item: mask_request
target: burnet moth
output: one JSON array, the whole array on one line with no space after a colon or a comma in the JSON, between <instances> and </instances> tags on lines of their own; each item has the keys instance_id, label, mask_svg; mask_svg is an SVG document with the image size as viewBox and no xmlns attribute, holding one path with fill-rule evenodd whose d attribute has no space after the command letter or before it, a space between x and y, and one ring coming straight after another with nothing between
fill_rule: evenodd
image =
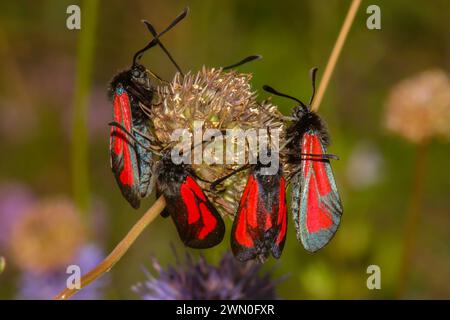
<instances>
[{"instance_id":1,"label":"burnet moth","mask_svg":"<svg viewBox=\"0 0 450 320\"><path fill-rule=\"evenodd\" d=\"M256 165L247 164L218 179L211 184L212 189L230 177L241 171L249 169L249 176L242 194L237 212L234 218L230 239L232 252L238 260L243 261L257 259L261 263L265 261L271 253L277 260L281 255L286 238L287 226L286 183L281 166L275 174L270 174L264 171L265 165L258 161Z\"/></svg>"},{"instance_id":2,"label":"burnet moth","mask_svg":"<svg viewBox=\"0 0 450 320\"><path fill-rule=\"evenodd\" d=\"M223 239L225 230L225 226L222 218L216 209L207 197L202 189L196 181L195 178L199 179L188 164L174 164L168 155L164 155L156 166L157 180L157 188L158 192L163 194L166 200L166 214L171 216L176 226L179 235L183 243L187 246L193 248L210 248L220 243Z\"/></svg>"},{"instance_id":3,"label":"burnet moth","mask_svg":"<svg viewBox=\"0 0 450 320\"><path fill-rule=\"evenodd\" d=\"M308 105L293 97L279 92L268 86L264 86L265 90L273 94L290 98L300 103L294 109L292 115L293 122L286 130L288 160L294 167L298 166L292 175L291 208L298 238L308 252L314 252L325 246L331 239L339 226L343 209L331 167L330 160L338 157L327 153L327 148L330 140L327 130L323 121L310 107L314 97L315 89L316 67L311 72L313 91L310 101Z\"/></svg>"},{"instance_id":4,"label":"burnet moth","mask_svg":"<svg viewBox=\"0 0 450 320\"><path fill-rule=\"evenodd\" d=\"M262 166L259 164L252 168L242 195L236 216L235 217L231 233L231 246L234 256L241 261L245 261L257 258L261 263L266 260L269 254L278 259L281 255L285 243L287 227L287 214L285 190L285 180L280 169L275 175L264 175L261 170Z\"/></svg>"},{"instance_id":5,"label":"burnet moth","mask_svg":"<svg viewBox=\"0 0 450 320\"><path fill-rule=\"evenodd\" d=\"M170 150L163 153L141 144L131 132L121 124L116 122L111 122L110 125L120 129L132 140L149 152L152 152L161 158L154 165L152 169L153 174L151 184L152 185L156 182L157 194L163 194L166 200L166 206L161 216L166 217L171 216L176 227L180 238L186 246L199 249L212 247L220 243L223 239L225 231L225 226L222 218L216 209L207 197L205 193L195 179L211 183L198 177L191 166L183 163L179 164L173 163ZM140 133L137 133L149 141L152 139Z\"/></svg>"},{"instance_id":6,"label":"burnet moth","mask_svg":"<svg viewBox=\"0 0 450 320\"><path fill-rule=\"evenodd\" d=\"M113 121L122 125L140 144L136 144L129 140L123 130L116 126L111 126L110 139L110 157L111 167L123 196L135 208L140 207L140 200L151 193L150 185L152 153L149 149L152 141L143 136L151 137L148 118L145 110L151 105L155 89L151 83L151 78L160 79L154 74L139 63L143 53L158 44L163 48L164 47L159 40L161 36L172 28L189 13L186 8L165 30L158 35L153 33L154 29L148 22L144 21L147 27L155 37L149 44L134 55L131 68L117 74L112 80L110 84L109 94L113 102ZM168 51L164 49L170 59L174 62Z\"/></svg>"}]
</instances>

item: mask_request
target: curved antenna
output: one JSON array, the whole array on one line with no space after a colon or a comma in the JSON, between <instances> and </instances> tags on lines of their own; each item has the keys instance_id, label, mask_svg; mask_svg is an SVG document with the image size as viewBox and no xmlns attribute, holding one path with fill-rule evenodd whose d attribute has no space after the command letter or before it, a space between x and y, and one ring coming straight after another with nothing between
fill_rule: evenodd
<instances>
[{"instance_id":1,"label":"curved antenna","mask_svg":"<svg viewBox=\"0 0 450 320\"><path fill-rule=\"evenodd\" d=\"M263 58L262 55L251 55L236 63L222 68L222 70L226 70L234 68L242 65L252 61L259 60Z\"/></svg>"},{"instance_id":2,"label":"curved antenna","mask_svg":"<svg viewBox=\"0 0 450 320\"><path fill-rule=\"evenodd\" d=\"M183 11L183 12L178 15L166 29L162 31L159 35L143 48L134 54L133 59L133 66L136 65L137 61L140 60L144 52L148 50L158 44L158 43L157 39L163 35L171 29L182 20L186 17L189 11L189 7L186 7Z\"/></svg>"},{"instance_id":3,"label":"curved antenna","mask_svg":"<svg viewBox=\"0 0 450 320\"><path fill-rule=\"evenodd\" d=\"M316 76L318 69L319 68L315 67L310 70L310 75L312 83L312 94L309 103L310 107L312 103L315 96L316 88Z\"/></svg>"},{"instance_id":4,"label":"curved antenna","mask_svg":"<svg viewBox=\"0 0 450 320\"><path fill-rule=\"evenodd\" d=\"M178 71L181 75L184 75L180 67L179 66L165 47L159 39L160 35L158 35L154 27L147 21L143 20L143 22L146 26L147 28L154 37L155 42L156 42L168 57L169 59L174 65Z\"/></svg>"},{"instance_id":5,"label":"curved antenna","mask_svg":"<svg viewBox=\"0 0 450 320\"><path fill-rule=\"evenodd\" d=\"M217 179L211 183L210 188L210 190L215 190L217 186L218 185L229 178L238 173L242 171L250 168L252 166L249 164L244 164L244 165L232 171L228 174L222 177Z\"/></svg>"},{"instance_id":6,"label":"curved antenna","mask_svg":"<svg viewBox=\"0 0 450 320\"><path fill-rule=\"evenodd\" d=\"M157 42L153 39L150 43L143 48L136 52L133 57L132 66L134 66L137 64L138 60L140 60L144 52L157 45Z\"/></svg>"},{"instance_id":7,"label":"curved antenna","mask_svg":"<svg viewBox=\"0 0 450 320\"><path fill-rule=\"evenodd\" d=\"M267 85L264 85L263 88L266 91L272 94L279 96L285 97L293 100L299 103L301 107L305 109L306 110L308 110L308 108L303 102L296 98L292 96L282 93Z\"/></svg>"}]
</instances>

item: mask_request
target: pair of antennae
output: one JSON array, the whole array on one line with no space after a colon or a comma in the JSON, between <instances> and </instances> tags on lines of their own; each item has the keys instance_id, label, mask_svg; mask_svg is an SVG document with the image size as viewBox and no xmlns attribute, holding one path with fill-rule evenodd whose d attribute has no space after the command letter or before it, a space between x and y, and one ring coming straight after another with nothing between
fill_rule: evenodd
<instances>
[{"instance_id":1,"label":"pair of antennae","mask_svg":"<svg viewBox=\"0 0 450 320\"><path fill-rule=\"evenodd\" d=\"M143 48L134 54L132 65L135 66L142 57L145 52L158 44L176 68L181 75L185 75L184 74L179 66L165 47L160 40L161 37L175 26L188 15L189 9L187 6L172 22L168 27L158 34L156 30L152 24L145 20L142 21L150 32L154 38L154 39ZM223 68L221 69L226 70L231 69L252 61L261 59L263 57L260 55L251 55L236 63Z\"/></svg>"},{"instance_id":2,"label":"pair of antennae","mask_svg":"<svg viewBox=\"0 0 450 320\"><path fill-rule=\"evenodd\" d=\"M313 101L315 95L316 89L316 76L318 69L319 68L315 67L310 70L310 75L312 83L312 94L309 102L307 106L300 100L299 99L289 95L282 93L267 85L264 85L263 88L266 91L275 95L285 97L293 100L299 103L301 107L307 111L309 111L309 109Z\"/></svg>"},{"instance_id":3,"label":"pair of antennae","mask_svg":"<svg viewBox=\"0 0 450 320\"><path fill-rule=\"evenodd\" d=\"M146 51L157 45L159 45L174 65L179 72L183 75L183 73L180 68L171 55L159 39L162 36L176 25L188 15L189 9L187 6L172 22L168 27L158 34L152 24L145 20L142 21L153 36L155 38L143 48L134 54L132 65L135 66L142 57L145 51Z\"/></svg>"}]
</instances>

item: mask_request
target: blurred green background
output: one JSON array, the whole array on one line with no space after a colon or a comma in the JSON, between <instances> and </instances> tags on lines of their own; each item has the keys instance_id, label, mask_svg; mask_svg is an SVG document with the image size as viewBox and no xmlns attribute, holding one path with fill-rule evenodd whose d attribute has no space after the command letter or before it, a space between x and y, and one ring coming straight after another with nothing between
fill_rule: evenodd
<instances>
[{"instance_id":1,"label":"blurred green background","mask_svg":"<svg viewBox=\"0 0 450 320\"><path fill-rule=\"evenodd\" d=\"M153 199L146 199L138 211L133 210L120 194L109 165L109 126L112 110L106 94L109 81L116 72L129 67L133 53L151 39L140 20L148 19L161 31L187 4L191 9L188 17L162 39L164 43L184 70L198 71L202 66L229 65L250 54L260 53L265 59L241 67L239 71L254 73L252 84L263 99L262 85L267 84L305 100L310 98L309 68L317 66L323 71L351 1L214 1L99 1L98 7L72 1L11 1L3 3L0 15L0 131L2 151L0 174L2 192L6 195L18 186L40 200L62 195L72 200L83 214L90 242L102 247L104 255L111 250L152 203ZM274 278L287 274L290 278L277 286L278 296L289 299L308 299L450 298L450 179L448 142L439 138L430 140L424 148L386 130L384 122L386 101L392 87L400 81L430 68L440 68L447 72L450 67L450 3L446 0L429 2L400 0L396 1L363 1L349 35L319 112L326 121L332 136L331 152L339 155L341 160L332 162L344 207L342 224L332 242L317 254L308 254L297 241L290 216L286 247L280 260L269 259L263 269L274 269ZM145 278L140 268L154 256L164 265L176 261L169 244L174 244L179 254L184 252L171 220L158 218L147 229L110 273L103 292L106 298L138 298L129 287ZM15 299L20 289L22 269L10 242L0 248L0 255L6 258L6 269L0 276L0 298ZM166 79L171 79L176 71L160 49L154 49L144 56L142 63ZM420 182L422 200L418 203L419 223L408 238L405 233L415 180ZM84 158L83 125L74 130L74 105L83 105L82 97L75 98L77 85L81 95L86 94L87 152ZM369 30L366 26L366 7L375 3L381 7L381 30ZM80 4L82 30L68 30L66 8L72 4ZM368 290L366 268L373 264L381 267L381 290ZM217 261L228 247L231 221L227 221L227 236L220 246L201 252L211 261ZM426 151L423 179L416 180L416 157ZM293 102L275 97L283 113L289 114ZM89 61L89 36L93 44L92 66L87 70L78 64ZM409 240L412 258L401 268L401 263ZM96 29L86 26L84 19L96 20ZM88 47L78 51L79 41L86 41ZM74 157L74 150L81 151L81 156Z\"/></svg>"}]
</instances>

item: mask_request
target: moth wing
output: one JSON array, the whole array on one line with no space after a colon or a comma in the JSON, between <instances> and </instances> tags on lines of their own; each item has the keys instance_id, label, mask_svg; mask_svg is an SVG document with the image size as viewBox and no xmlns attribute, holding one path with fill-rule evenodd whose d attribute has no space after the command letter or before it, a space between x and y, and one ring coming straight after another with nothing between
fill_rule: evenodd
<instances>
[{"instance_id":1,"label":"moth wing","mask_svg":"<svg viewBox=\"0 0 450 320\"><path fill-rule=\"evenodd\" d=\"M192 177L188 175L184 181L180 185L179 194L167 201L167 208L174 221L181 239L187 247L198 248L207 248L212 247L218 244L223 240L225 228L222 218L218 212L208 199L202 189Z\"/></svg>"},{"instance_id":2,"label":"moth wing","mask_svg":"<svg viewBox=\"0 0 450 320\"><path fill-rule=\"evenodd\" d=\"M131 205L135 208L139 208L140 204L139 187L139 172L135 147L124 132L120 128L112 126L110 133L110 157L111 167L122 194ZM132 117L131 113L130 100L128 95L121 85L118 85L115 91L113 101L113 117L115 121L121 124L130 132L132 128Z\"/></svg>"},{"instance_id":3,"label":"moth wing","mask_svg":"<svg viewBox=\"0 0 450 320\"><path fill-rule=\"evenodd\" d=\"M316 157L304 156L301 162L301 170L293 177L292 200L292 209L297 232L297 236L307 251L314 252L325 246L332 238L339 226L343 209L336 185L330 162L328 159L317 159ZM304 134L302 145L302 153L311 154L326 154L326 149L321 141L318 133L314 132Z\"/></svg>"},{"instance_id":4,"label":"moth wing","mask_svg":"<svg viewBox=\"0 0 450 320\"><path fill-rule=\"evenodd\" d=\"M245 261L256 258L258 254L257 246L257 241L260 236L260 233L258 229L258 183L253 174L248 177L247 183L242 195L237 213L234 219L231 234L231 246L234 256L241 261Z\"/></svg>"}]
</instances>

